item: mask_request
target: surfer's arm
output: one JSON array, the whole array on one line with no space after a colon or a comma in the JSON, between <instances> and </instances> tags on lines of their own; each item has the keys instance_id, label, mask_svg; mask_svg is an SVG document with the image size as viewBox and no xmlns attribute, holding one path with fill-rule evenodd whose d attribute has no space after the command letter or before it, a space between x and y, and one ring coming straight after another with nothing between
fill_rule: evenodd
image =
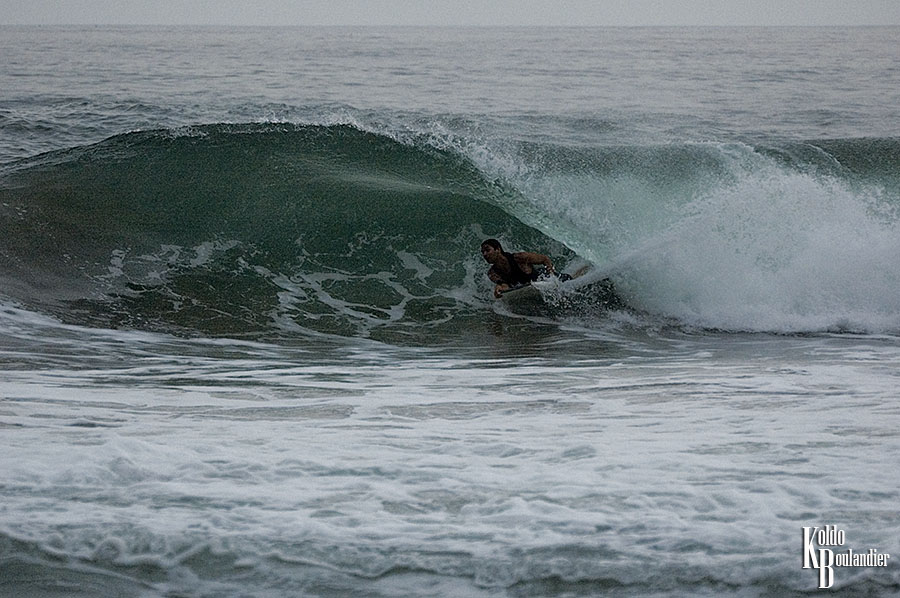
<instances>
[{"instance_id":1,"label":"surfer's arm","mask_svg":"<svg viewBox=\"0 0 900 598\"><path fill-rule=\"evenodd\" d=\"M491 281L495 283L494 294L495 298L501 298L502 293L510 289L510 285L504 281L502 277L491 268L488 272L488 276Z\"/></svg>"},{"instance_id":2,"label":"surfer's arm","mask_svg":"<svg viewBox=\"0 0 900 598\"><path fill-rule=\"evenodd\" d=\"M531 252L518 252L515 256L517 260L531 265L542 265L548 274L552 274L555 273L555 269L551 260L548 256L542 254Z\"/></svg>"}]
</instances>

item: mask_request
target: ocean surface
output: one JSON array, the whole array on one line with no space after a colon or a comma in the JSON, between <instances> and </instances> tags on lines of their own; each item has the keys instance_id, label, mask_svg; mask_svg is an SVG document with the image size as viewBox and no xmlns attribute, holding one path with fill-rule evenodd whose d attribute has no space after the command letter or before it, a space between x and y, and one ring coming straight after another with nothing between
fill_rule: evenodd
<instances>
[{"instance_id":1,"label":"ocean surface","mask_svg":"<svg viewBox=\"0 0 900 598\"><path fill-rule=\"evenodd\" d=\"M900 28L625 28L573 29L0 27L0 596L235 597L892 596L900 590ZM491 236L510 249L547 253L562 270L588 261L594 268L579 287L517 302L495 301L478 245ZM828 552L889 554L886 565L826 566Z\"/></svg>"}]
</instances>

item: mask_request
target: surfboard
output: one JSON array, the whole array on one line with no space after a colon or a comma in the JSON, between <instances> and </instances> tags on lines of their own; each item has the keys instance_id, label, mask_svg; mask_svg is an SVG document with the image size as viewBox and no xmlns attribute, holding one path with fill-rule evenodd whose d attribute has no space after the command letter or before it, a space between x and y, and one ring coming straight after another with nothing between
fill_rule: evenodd
<instances>
[{"instance_id":1,"label":"surfboard","mask_svg":"<svg viewBox=\"0 0 900 598\"><path fill-rule=\"evenodd\" d=\"M512 287L506 291L502 291L500 298L505 301L516 301L531 298L539 298L541 295L537 287L532 283L528 283Z\"/></svg>"}]
</instances>

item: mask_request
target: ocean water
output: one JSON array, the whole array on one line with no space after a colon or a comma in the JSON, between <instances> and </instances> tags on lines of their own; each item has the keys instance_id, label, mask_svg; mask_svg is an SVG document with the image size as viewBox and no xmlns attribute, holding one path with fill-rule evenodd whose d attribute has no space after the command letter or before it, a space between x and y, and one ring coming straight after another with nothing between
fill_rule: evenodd
<instances>
[{"instance_id":1,"label":"ocean water","mask_svg":"<svg viewBox=\"0 0 900 598\"><path fill-rule=\"evenodd\" d=\"M1 27L0 37L0 589L3 596L266 597L301 596L887 596L900 594L900 28L700 28L500 29ZM494 301L478 244L495 236L509 249L545 252L563 269L588 261L594 268L578 289L520 302ZM889 555L885 562L838 566L848 551Z\"/></svg>"}]
</instances>

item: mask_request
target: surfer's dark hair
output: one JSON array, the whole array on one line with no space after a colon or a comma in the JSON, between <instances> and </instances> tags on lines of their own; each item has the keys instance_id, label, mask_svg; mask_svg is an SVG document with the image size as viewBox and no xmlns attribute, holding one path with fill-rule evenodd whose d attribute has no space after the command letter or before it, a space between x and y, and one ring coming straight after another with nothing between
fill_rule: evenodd
<instances>
[{"instance_id":1,"label":"surfer's dark hair","mask_svg":"<svg viewBox=\"0 0 900 598\"><path fill-rule=\"evenodd\" d=\"M502 248L500 243L497 239L491 238L482 242L481 246L483 247L486 245L502 251Z\"/></svg>"}]
</instances>

